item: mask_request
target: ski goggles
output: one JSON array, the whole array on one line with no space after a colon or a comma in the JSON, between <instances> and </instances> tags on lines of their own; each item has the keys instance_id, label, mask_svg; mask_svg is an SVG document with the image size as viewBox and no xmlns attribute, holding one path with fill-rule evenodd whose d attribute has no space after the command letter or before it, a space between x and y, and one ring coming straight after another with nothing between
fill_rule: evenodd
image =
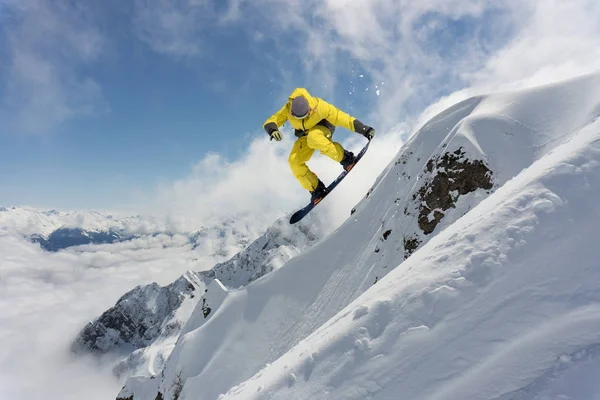
<instances>
[{"instance_id":1,"label":"ski goggles","mask_svg":"<svg viewBox=\"0 0 600 400\"><path fill-rule=\"evenodd\" d=\"M296 115L293 111L290 113L293 118L298 119L304 119L308 117L311 114L312 110L310 107L305 114L301 116Z\"/></svg>"}]
</instances>

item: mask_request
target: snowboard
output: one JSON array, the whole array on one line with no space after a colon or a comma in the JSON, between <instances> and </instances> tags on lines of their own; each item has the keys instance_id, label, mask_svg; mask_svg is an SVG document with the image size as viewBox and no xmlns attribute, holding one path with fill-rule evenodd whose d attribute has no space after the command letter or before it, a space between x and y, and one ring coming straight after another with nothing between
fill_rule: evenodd
<instances>
[{"instance_id":1,"label":"snowboard","mask_svg":"<svg viewBox=\"0 0 600 400\"><path fill-rule=\"evenodd\" d=\"M290 224L295 224L303 218L320 202L337 186L356 165L366 152L370 143L370 139L357 155L355 163L349 171L344 170L326 189L325 194L320 198L310 203L301 209L297 211L291 216L290 220Z\"/></svg>"}]
</instances>

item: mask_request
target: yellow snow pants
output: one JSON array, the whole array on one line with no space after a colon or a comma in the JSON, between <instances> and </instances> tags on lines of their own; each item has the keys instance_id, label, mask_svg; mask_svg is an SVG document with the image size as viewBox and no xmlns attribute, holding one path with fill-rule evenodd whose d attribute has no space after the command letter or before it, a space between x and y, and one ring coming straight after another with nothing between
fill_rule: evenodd
<instances>
[{"instance_id":1,"label":"yellow snow pants","mask_svg":"<svg viewBox=\"0 0 600 400\"><path fill-rule=\"evenodd\" d=\"M308 134L297 139L292 148L288 161L293 174L304 188L309 191L313 191L318 185L318 177L308 167L306 163L312 156L315 150L319 151L324 155L337 162L342 161L344 154L344 148L338 143L332 141L332 133L328 128L321 126L316 126L308 130Z\"/></svg>"}]
</instances>

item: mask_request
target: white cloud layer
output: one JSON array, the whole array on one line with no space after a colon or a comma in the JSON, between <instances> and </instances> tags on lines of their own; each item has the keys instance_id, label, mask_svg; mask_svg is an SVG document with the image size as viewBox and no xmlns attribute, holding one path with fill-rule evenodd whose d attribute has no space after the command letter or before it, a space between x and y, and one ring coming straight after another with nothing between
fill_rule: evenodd
<instances>
[{"instance_id":1,"label":"white cloud layer","mask_svg":"<svg viewBox=\"0 0 600 400\"><path fill-rule=\"evenodd\" d=\"M135 0L135 9L133 19L135 29L138 37L156 51L174 56L192 56L200 54L202 41L198 38L208 27L212 13L210 2L199 0Z\"/></svg>"},{"instance_id":2,"label":"white cloud layer","mask_svg":"<svg viewBox=\"0 0 600 400\"><path fill-rule=\"evenodd\" d=\"M119 297L137 285L155 281L162 285L170 283L187 270L204 270L240 251L240 246L233 238L217 239L209 235L199 247L193 248L186 237L179 235L172 236L161 235L114 245L84 246L72 250L50 253L16 235L10 233L0 236L0 341L0 399L25 400L57 399L72 400L102 400L115 398L122 384L113 378L111 370L116 359L115 355L100 359L76 356L70 353L70 346L74 338L87 322L115 304Z\"/></svg>"},{"instance_id":3,"label":"white cloud layer","mask_svg":"<svg viewBox=\"0 0 600 400\"><path fill-rule=\"evenodd\" d=\"M281 146L267 140L265 135L261 135L260 139L248 140L248 151L237 160L231 161L217 154L210 154L198 162L187 176L174 182L166 182L158 186L156 193L152 194L152 200L146 201L149 205L148 212L164 214L179 227L184 230L208 224L225 216L238 216L248 225L256 224L264 229L284 214L300 195L302 189L289 179L286 150L291 144L289 137Z\"/></svg>"}]
</instances>

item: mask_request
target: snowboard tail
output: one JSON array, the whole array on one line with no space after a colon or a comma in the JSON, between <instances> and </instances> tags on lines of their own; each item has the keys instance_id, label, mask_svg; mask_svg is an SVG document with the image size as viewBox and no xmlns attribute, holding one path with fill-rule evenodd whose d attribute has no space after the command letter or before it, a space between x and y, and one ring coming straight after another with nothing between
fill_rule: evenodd
<instances>
[{"instance_id":1,"label":"snowboard tail","mask_svg":"<svg viewBox=\"0 0 600 400\"><path fill-rule=\"evenodd\" d=\"M370 139L365 146L361 150L357 155L355 163L347 170L345 170L327 187L324 195L313 202L311 202L307 205L293 214L290 219L290 224L295 224L303 218L333 190L345 177L354 167L363 156L366 152L370 143Z\"/></svg>"}]
</instances>

